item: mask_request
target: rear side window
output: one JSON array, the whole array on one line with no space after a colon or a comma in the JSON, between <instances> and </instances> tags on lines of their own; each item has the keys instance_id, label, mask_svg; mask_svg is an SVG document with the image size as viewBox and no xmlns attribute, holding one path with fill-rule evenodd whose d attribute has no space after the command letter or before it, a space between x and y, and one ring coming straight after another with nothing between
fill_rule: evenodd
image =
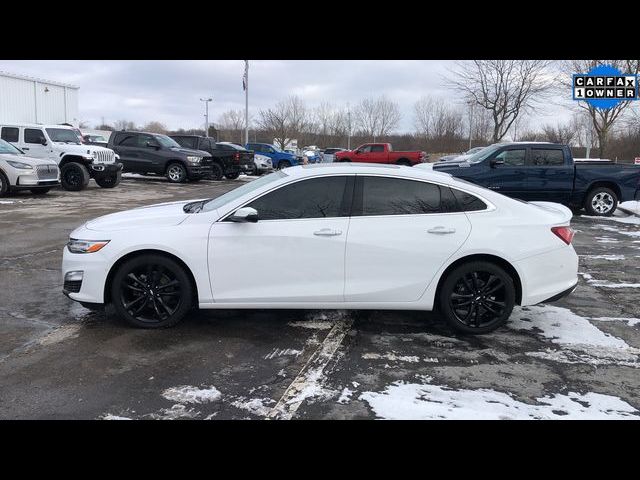
<instances>
[{"instance_id":1,"label":"rear side window","mask_svg":"<svg viewBox=\"0 0 640 480\"><path fill-rule=\"evenodd\" d=\"M385 152L384 151L384 146L382 145L372 145L371 148L370 152L373 153Z\"/></svg>"},{"instance_id":2,"label":"rear side window","mask_svg":"<svg viewBox=\"0 0 640 480\"><path fill-rule=\"evenodd\" d=\"M487 205L481 200L475 196L466 192L465 192L452 188L450 190L456 198L459 211L479 211L487 209Z\"/></svg>"},{"instance_id":3,"label":"rear side window","mask_svg":"<svg viewBox=\"0 0 640 480\"><path fill-rule=\"evenodd\" d=\"M425 182L403 179L371 176L373 177L358 177L354 209L354 215L370 216L379 215L403 215L437 213L441 212L442 196L440 186Z\"/></svg>"},{"instance_id":4,"label":"rear side window","mask_svg":"<svg viewBox=\"0 0 640 480\"><path fill-rule=\"evenodd\" d=\"M25 143L36 144L41 144L45 140L44 133L39 129L28 129L28 128L24 130L24 139Z\"/></svg>"},{"instance_id":5,"label":"rear side window","mask_svg":"<svg viewBox=\"0 0 640 480\"><path fill-rule=\"evenodd\" d=\"M260 220L275 220L336 217L342 216L342 206L347 180L347 176L337 176L333 177L313 178L284 186L272 192L266 194L246 206L257 209Z\"/></svg>"},{"instance_id":6,"label":"rear side window","mask_svg":"<svg viewBox=\"0 0 640 480\"><path fill-rule=\"evenodd\" d=\"M532 148L530 151L530 162L529 162L531 166L560 166L564 165L564 158L563 151L559 149L548 149Z\"/></svg>"},{"instance_id":7,"label":"rear side window","mask_svg":"<svg viewBox=\"0 0 640 480\"><path fill-rule=\"evenodd\" d=\"M6 141L9 142L18 142L19 138L19 129L16 127L3 127L1 130L1 139Z\"/></svg>"},{"instance_id":8,"label":"rear side window","mask_svg":"<svg viewBox=\"0 0 640 480\"><path fill-rule=\"evenodd\" d=\"M197 138L187 137L172 137L173 139L183 147L192 149L196 149L197 145Z\"/></svg>"}]
</instances>

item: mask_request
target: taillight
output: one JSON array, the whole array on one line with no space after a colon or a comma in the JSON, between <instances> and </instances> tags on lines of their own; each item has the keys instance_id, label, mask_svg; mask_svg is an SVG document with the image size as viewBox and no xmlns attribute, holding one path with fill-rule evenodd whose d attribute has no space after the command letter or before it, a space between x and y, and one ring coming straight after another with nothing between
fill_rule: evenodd
<instances>
[{"instance_id":1,"label":"taillight","mask_svg":"<svg viewBox=\"0 0 640 480\"><path fill-rule=\"evenodd\" d=\"M563 227L551 227L551 231L568 245L570 245L575 234L574 230L569 227L561 226Z\"/></svg>"}]
</instances>

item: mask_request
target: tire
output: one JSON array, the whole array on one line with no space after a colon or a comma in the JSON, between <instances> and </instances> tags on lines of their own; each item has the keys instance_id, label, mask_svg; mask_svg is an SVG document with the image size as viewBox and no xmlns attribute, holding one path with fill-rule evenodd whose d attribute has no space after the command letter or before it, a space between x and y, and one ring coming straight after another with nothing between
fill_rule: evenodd
<instances>
[{"instance_id":1,"label":"tire","mask_svg":"<svg viewBox=\"0 0 640 480\"><path fill-rule=\"evenodd\" d=\"M121 181L121 172L117 171L115 175L95 177L96 184L102 188L115 188Z\"/></svg>"},{"instance_id":2,"label":"tire","mask_svg":"<svg viewBox=\"0 0 640 480\"><path fill-rule=\"evenodd\" d=\"M182 183L186 181L188 176L188 173L185 166L178 162L173 162L168 165L165 175L169 182L174 183Z\"/></svg>"},{"instance_id":3,"label":"tire","mask_svg":"<svg viewBox=\"0 0 640 480\"><path fill-rule=\"evenodd\" d=\"M440 310L451 327L460 332L468 334L481 334L491 332L506 323L513 309L515 302L515 287L512 277L498 266L492 263L483 261L473 261L458 266L447 275L438 293Z\"/></svg>"},{"instance_id":4,"label":"tire","mask_svg":"<svg viewBox=\"0 0 640 480\"><path fill-rule=\"evenodd\" d=\"M10 191L10 185L8 180L4 173L0 171L0 197L3 197L7 195Z\"/></svg>"},{"instance_id":5,"label":"tire","mask_svg":"<svg viewBox=\"0 0 640 480\"><path fill-rule=\"evenodd\" d=\"M223 169L222 168L219 164L215 163L212 165L212 169L211 178L213 180L219 181L223 179L224 173Z\"/></svg>"},{"instance_id":6,"label":"tire","mask_svg":"<svg viewBox=\"0 0 640 480\"><path fill-rule=\"evenodd\" d=\"M61 172L61 183L63 188L68 191L80 191L87 187L90 179L90 175L86 166L76 162L69 162L62 167Z\"/></svg>"},{"instance_id":7,"label":"tire","mask_svg":"<svg viewBox=\"0 0 640 480\"><path fill-rule=\"evenodd\" d=\"M347 158L343 158L345 159L341 159L337 161L338 163L345 162L351 162L351 160Z\"/></svg>"},{"instance_id":8,"label":"tire","mask_svg":"<svg viewBox=\"0 0 640 480\"><path fill-rule=\"evenodd\" d=\"M33 188L29 190L35 195L42 195L47 194L50 190L51 189L46 187L44 188Z\"/></svg>"},{"instance_id":9,"label":"tire","mask_svg":"<svg viewBox=\"0 0 640 480\"><path fill-rule=\"evenodd\" d=\"M596 216L611 216L615 211L619 201L616 193L611 189L604 187L597 187L589 191L585 199L584 208L589 215Z\"/></svg>"},{"instance_id":10,"label":"tire","mask_svg":"<svg viewBox=\"0 0 640 480\"><path fill-rule=\"evenodd\" d=\"M225 176L228 180L234 180L238 178L240 174L240 172L236 172L232 173L226 173Z\"/></svg>"},{"instance_id":11,"label":"tire","mask_svg":"<svg viewBox=\"0 0 640 480\"><path fill-rule=\"evenodd\" d=\"M133 327L148 329L158 329L171 327L180 322L191 309L193 305L193 288L189 277L182 266L175 261L162 255L152 254L144 254L125 261L117 270L110 285L111 299L117 314Z\"/></svg>"},{"instance_id":12,"label":"tire","mask_svg":"<svg viewBox=\"0 0 640 480\"><path fill-rule=\"evenodd\" d=\"M290 162L286 160L283 160L278 163L278 169L282 169L291 167L291 163Z\"/></svg>"},{"instance_id":13,"label":"tire","mask_svg":"<svg viewBox=\"0 0 640 480\"><path fill-rule=\"evenodd\" d=\"M410 167L411 165L410 161L409 161L405 159L399 159L396 163L397 165L408 166Z\"/></svg>"}]
</instances>

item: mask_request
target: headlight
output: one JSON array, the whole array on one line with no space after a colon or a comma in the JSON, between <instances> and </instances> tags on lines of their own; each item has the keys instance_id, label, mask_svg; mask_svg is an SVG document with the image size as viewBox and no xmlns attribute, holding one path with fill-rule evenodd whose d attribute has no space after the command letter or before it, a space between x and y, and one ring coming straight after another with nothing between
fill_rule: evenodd
<instances>
[{"instance_id":1,"label":"headlight","mask_svg":"<svg viewBox=\"0 0 640 480\"><path fill-rule=\"evenodd\" d=\"M109 240L104 241L100 241L82 240L70 238L67 244L68 249L72 253L92 253L96 252L100 250L109 243Z\"/></svg>"},{"instance_id":2,"label":"headlight","mask_svg":"<svg viewBox=\"0 0 640 480\"><path fill-rule=\"evenodd\" d=\"M7 163L8 163L15 168L19 169L32 170L33 170L33 167L30 165L25 163L14 161L9 161L8 159Z\"/></svg>"},{"instance_id":3,"label":"headlight","mask_svg":"<svg viewBox=\"0 0 640 480\"><path fill-rule=\"evenodd\" d=\"M187 156L187 161L189 161L191 163L200 163L200 162L202 159L202 157L196 156Z\"/></svg>"}]
</instances>

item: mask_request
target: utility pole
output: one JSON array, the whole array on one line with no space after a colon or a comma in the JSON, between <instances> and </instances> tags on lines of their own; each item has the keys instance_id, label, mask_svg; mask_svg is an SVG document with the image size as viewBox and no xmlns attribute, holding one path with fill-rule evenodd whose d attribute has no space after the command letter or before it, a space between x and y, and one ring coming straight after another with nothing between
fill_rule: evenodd
<instances>
[{"instance_id":1,"label":"utility pole","mask_svg":"<svg viewBox=\"0 0 640 480\"><path fill-rule=\"evenodd\" d=\"M200 102L201 101L205 102L205 137L208 137L209 120L208 109L208 103L212 101L214 99L210 98L200 98Z\"/></svg>"},{"instance_id":2,"label":"utility pole","mask_svg":"<svg viewBox=\"0 0 640 480\"><path fill-rule=\"evenodd\" d=\"M249 70L249 61L245 59L245 70L243 80L243 87L245 91L245 145L249 143L249 125L248 106L249 84L249 78L248 74Z\"/></svg>"}]
</instances>

